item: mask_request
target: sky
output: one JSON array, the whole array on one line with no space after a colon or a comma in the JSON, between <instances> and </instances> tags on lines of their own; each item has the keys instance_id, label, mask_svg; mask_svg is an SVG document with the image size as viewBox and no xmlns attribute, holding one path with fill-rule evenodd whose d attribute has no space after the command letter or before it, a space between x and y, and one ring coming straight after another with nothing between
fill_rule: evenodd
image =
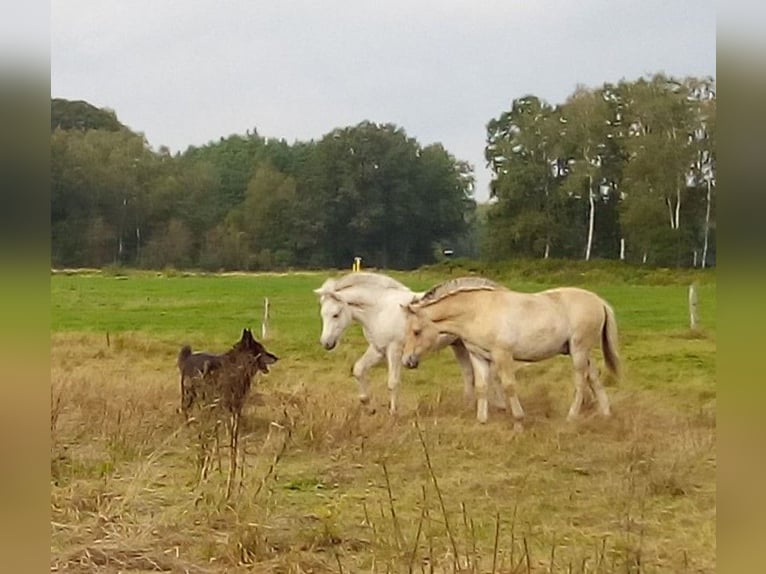
<instances>
[{"instance_id":1,"label":"sky","mask_svg":"<svg viewBox=\"0 0 766 574\"><path fill-rule=\"evenodd\" d=\"M440 141L456 158L470 162L475 168L477 200L487 200L491 175L483 156L487 122L509 108L513 99L533 93L552 104L562 103L580 84L590 87L661 72L675 76L716 76L716 9L714 0L377 0L218 0L51 0L50 43L51 95L113 109L121 122L144 135L155 150L164 144L174 152L256 128L261 136L298 140L320 139L326 132L366 120L397 124L424 146Z\"/></svg>"}]
</instances>

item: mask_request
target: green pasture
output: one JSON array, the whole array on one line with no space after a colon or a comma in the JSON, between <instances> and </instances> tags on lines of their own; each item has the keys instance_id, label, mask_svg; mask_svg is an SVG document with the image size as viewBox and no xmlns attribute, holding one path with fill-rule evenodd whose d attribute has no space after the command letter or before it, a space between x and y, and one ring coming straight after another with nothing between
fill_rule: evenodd
<instances>
[{"instance_id":1,"label":"green pasture","mask_svg":"<svg viewBox=\"0 0 766 574\"><path fill-rule=\"evenodd\" d=\"M269 347L290 364L318 360L324 363L342 361L338 371L347 374L350 364L366 347L358 324L349 329L339 350L329 354L317 343L321 327L316 297L313 292L328 277L338 275L338 271L309 273L216 276L143 273L114 276L96 274L54 275L51 280L51 328L53 332L93 332L113 335L122 332L142 333L163 344L165 353L171 356L181 344L190 343L196 349L224 350L236 339L244 326L260 332L265 297L270 300ZM698 287L701 334L688 334L688 286L684 284L656 285L618 283L592 285L581 281L580 286L591 288L610 301L617 315L623 354L627 358L634 356L634 367L654 367L663 371L662 375L691 367L710 373L714 367L716 288L715 283L703 283ZM394 276L415 290L425 290L446 277L436 272L394 272ZM556 282L515 282L506 278L502 281L510 288L530 292L556 286ZM449 353L442 353L433 361L437 366L451 364ZM656 384L657 378L644 378L645 384ZM668 362L656 361L662 356Z\"/></svg>"},{"instance_id":2,"label":"green pasture","mask_svg":"<svg viewBox=\"0 0 766 574\"><path fill-rule=\"evenodd\" d=\"M319 329L318 307L313 292L327 277L338 276L340 271L290 274L212 275L188 275L152 273L134 273L116 276L96 274L54 274L51 279L51 331L141 331L164 337L180 334L197 339L228 339L243 326L259 327L263 311L264 298L268 297L271 304L271 325L285 341L294 344L315 339ZM621 331L629 333L682 330L688 328L688 284L656 285L581 281L575 284L594 290L608 300L616 310ZM716 284L704 283L698 287L701 324L707 330L715 330L716 302ZM392 275L415 290L425 290L448 276L434 272L393 272ZM531 292L561 285L552 280L535 282L499 278L510 289Z\"/></svg>"},{"instance_id":3,"label":"green pasture","mask_svg":"<svg viewBox=\"0 0 766 574\"><path fill-rule=\"evenodd\" d=\"M383 366L372 370L373 414L365 414L358 404L350 367L366 348L359 326L352 326L337 349L327 353L318 342L321 325L314 289L339 271L274 274L197 275L176 272L54 273L51 278L52 384L57 415L52 452L52 559L71 564L101 552L129 563L127 556L145 555L168 570L212 566L234 572L387 572L428 571L424 557L432 555L437 572L451 572L449 555L456 549L467 572L594 572L715 571L715 525L716 287L714 275L664 271L650 276L598 268L596 274L547 268L485 273L513 289L530 292L560 285L577 285L595 290L612 304L618 317L624 378L606 387L615 412L609 421L591 413L575 424L564 420L571 397L571 363L563 356L519 370L519 393L530 427L515 437L507 414L494 410L487 425L478 425L473 408L464 404L459 370L448 350L427 358L416 371L402 371L400 415L388 416ZM259 334L265 296L271 303L270 333L265 346L281 358L268 375L259 378L256 397L246 415L247 471L242 492L229 506L220 502L221 479L214 473L208 484L194 485L194 431L184 429L177 413L178 383L175 356L181 343L220 352L231 346L245 326ZM390 274L419 291L470 270L437 266L427 270ZM689 330L688 287L698 281L700 329ZM115 534L106 543L97 533L108 526ZM447 501L437 502L435 478ZM167 548L179 549L174 563Z\"/></svg>"}]
</instances>

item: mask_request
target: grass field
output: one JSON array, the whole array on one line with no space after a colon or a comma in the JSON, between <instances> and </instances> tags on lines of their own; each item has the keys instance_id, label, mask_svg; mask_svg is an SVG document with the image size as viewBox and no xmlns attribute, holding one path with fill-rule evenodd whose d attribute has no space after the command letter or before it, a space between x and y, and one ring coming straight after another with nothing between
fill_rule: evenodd
<instances>
[{"instance_id":1,"label":"grass field","mask_svg":"<svg viewBox=\"0 0 766 574\"><path fill-rule=\"evenodd\" d=\"M464 404L459 369L447 351L426 359L418 370L403 372L400 415L389 417L383 367L373 371L374 415L360 408L349 368L366 347L358 325L348 331L338 349L326 353L318 343L320 321L313 291L330 273L211 276L135 273L123 275L61 274L52 275L51 376L51 567L60 571L287 572L715 572L716 383L715 282L710 274L700 278L701 331L689 332L686 303L689 276L667 273L655 284L610 281L604 274L575 276L574 281L607 297L617 312L625 371L623 380L607 388L615 413L607 421L590 411L576 424L564 421L572 391L570 363L563 356L520 371L520 397L527 413L526 432L514 435L508 415L493 410L486 425L477 424L473 407ZM176 412L179 395L175 357L181 344L223 352L247 325L259 332L264 296L272 301L268 349L281 357L270 374L261 377L244 415L243 463L239 487L230 502L223 499L227 458L202 482L197 474L197 433ZM529 292L561 283L560 274L529 278L497 277L510 287ZM445 268L393 275L413 288L424 289L445 278Z\"/></svg>"}]
</instances>

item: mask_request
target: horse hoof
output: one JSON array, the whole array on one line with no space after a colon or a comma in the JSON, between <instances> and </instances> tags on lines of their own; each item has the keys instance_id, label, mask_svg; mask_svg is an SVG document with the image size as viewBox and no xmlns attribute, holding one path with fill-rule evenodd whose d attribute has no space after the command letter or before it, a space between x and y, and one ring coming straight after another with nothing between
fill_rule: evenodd
<instances>
[{"instance_id":1,"label":"horse hoof","mask_svg":"<svg viewBox=\"0 0 766 574\"><path fill-rule=\"evenodd\" d=\"M370 400L369 396L364 396L364 395L359 397L360 403L363 405L368 405L370 401Z\"/></svg>"},{"instance_id":2,"label":"horse hoof","mask_svg":"<svg viewBox=\"0 0 766 574\"><path fill-rule=\"evenodd\" d=\"M524 429L523 424L519 422L515 422L513 428L514 432L518 433L522 433Z\"/></svg>"}]
</instances>

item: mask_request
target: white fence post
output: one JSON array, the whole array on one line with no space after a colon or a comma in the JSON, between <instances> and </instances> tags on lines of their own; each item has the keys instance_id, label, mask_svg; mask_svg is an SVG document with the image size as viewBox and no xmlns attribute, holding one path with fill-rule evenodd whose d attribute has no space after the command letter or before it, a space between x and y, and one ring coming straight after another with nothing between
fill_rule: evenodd
<instances>
[{"instance_id":1,"label":"white fence post","mask_svg":"<svg viewBox=\"0 0 766 574\"><path fill-rule=\"evenodd\" d=\"M268 337L268 329L269 315L270 305L269 298L265 296L264 301L264 313L261 328L261 336L262 340L266 340Z\"/></svg>"},{"instance_id":2,"label":"white fence post","mask_svg":"<svg viewBox=\"0 0 766 574\"><path fill-rule=\"evenodd\" d=\"M698 300L697 287L696 283L692 283L689 288L689 294L688 298L689 306L690 328L692 330L696 330L698 326Z\"/></svg>"}]
</instances>

